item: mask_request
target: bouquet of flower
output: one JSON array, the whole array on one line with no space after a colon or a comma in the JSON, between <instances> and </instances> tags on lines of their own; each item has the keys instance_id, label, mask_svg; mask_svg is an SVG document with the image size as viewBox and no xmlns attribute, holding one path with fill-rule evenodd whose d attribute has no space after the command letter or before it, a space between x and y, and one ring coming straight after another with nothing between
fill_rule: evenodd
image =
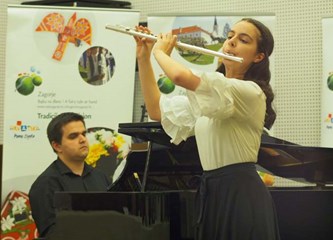
<instances>
[{"instance_id":1,"label":"bouquet of flower","mask_svg":"<svg viewBox=\"0 0 333 240\"><path fill-rule=\"evenodd\" d=\"M89 149L89 153L85 161L91 166L96 167L97 162L101 159L102 156L110 156L116 154L116 165L118 165L127 155L129 148L124 139L122 135L119 134L113 130L105 128L93 128L88 130L87 137L90 145Z\"/></svg>"}]
</instances>

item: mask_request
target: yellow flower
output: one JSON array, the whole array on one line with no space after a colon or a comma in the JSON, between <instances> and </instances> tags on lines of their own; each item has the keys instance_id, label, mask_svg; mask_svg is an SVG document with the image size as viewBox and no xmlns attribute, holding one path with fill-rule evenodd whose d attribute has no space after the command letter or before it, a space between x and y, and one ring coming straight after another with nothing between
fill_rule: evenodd
<instances>
[{"instance_id":1,"label":"yellow flower","mask_svg":"<svg viewBox=\"0 0 333 240\"><path fill-rule=\"evenodd\" d=\"M87 164L92 166L95 167L97 162L102 155L106 156L110 155L109 154L102 143L95 143L89 147L89 153L85 160Z\"/></svg>"},{"instance_id":2,"label":"yellow flower","mask_svg":"<svg viewBox=\"0 0 333 240\"><path fill-rule=\"evenodd\" d=\"M125 142L124 138L120 135L116 135L116 136L113 143L115 149L116 148L117 150L120 149Z\"/></svg>"}]
</instances>

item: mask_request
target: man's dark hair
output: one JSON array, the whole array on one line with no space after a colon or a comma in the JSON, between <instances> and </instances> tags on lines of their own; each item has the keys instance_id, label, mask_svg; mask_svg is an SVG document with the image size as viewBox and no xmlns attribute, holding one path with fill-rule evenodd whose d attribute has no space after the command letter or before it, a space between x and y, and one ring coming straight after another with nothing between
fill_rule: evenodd
<instances>
[{"instance_id":1,"label":"man's dark hair","mask_svg":"<svg viewBox=\"0 0 333 240\"><path fill-rule=\"evenodd\" d=\"M81 121L85 126L85 122L83 116L79 114L72 112L66 112L58 115L52 119L48 125L47 130L47 135L51 146L53 141L57 143L61 143L61 141L63 134L63 129L62 131L63 126L71 122L76 121Z\"/></svg>"}]
</instances>

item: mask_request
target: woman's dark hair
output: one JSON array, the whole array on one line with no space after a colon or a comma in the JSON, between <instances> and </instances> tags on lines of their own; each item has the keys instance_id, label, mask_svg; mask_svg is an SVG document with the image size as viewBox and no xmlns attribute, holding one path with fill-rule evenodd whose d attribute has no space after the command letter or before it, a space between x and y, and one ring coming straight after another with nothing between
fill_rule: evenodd
<instances>
[{"instance_id":1,"label":"woman's dark hair","mask_svg":"<svg viewBox=\"0 0 333 240\"><path fill-rule=\"evenodd\" d=\"M79 114L71 112L66 112L58 115L52 119L48 125L47 130L47 135L51 146L53 141L57 143L61 143L62 138L63 134L63 126L64 126L69 123L75 121L81 121L85 126L84 117Z\"/></svg>"},{"instance_id":2,"label":"woman's dark hair","mask_svg":"<svg viewBox=\"0 0 333 240\"><path fill-rule=\"evenodd\" d=\"M258 47L258 53L264 53L265 55L264 59L257 63L253 63L247 71L244 76L244 80L250 80L258 84L266 95L266 104L265 127L269 130L272 126L276 118L276 114L272 106L272 102L274 98L274 94L270 85L271 73L269 67L269 57L273 51L274 45L274 39L269 29L262 23L254 19L250 18L244 18L239 21L245 21L250 23L254 25L260 32L260 36L257 43ZM225 67L223 63L215 70L224 74L225 74Z\"/></svg>"}]
</instances>

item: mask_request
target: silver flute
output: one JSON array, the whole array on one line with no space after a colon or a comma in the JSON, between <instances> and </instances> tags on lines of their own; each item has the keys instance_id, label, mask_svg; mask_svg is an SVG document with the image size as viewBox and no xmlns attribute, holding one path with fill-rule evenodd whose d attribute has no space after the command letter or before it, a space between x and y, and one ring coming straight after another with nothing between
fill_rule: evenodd
<instances>
[{"instance_id":1,"label":"silver flute","mask_svg":"<svg viewBox=\"0 0 333 240\"><path fill-rule=\"evenodd\" d=\"M215 51L200 47L184 43L177 41L176 46L183 49L189 50L200 53L208 55L210 55L227 59L242 63L243 62L243 58L236 57L225 53ZM135 36L141 37L156 41L157 39L156 35L140 32L131 28L119 25L106 25L106 29L112 30L118 32L130 35Z\"/></svg>"}]
</instances>

